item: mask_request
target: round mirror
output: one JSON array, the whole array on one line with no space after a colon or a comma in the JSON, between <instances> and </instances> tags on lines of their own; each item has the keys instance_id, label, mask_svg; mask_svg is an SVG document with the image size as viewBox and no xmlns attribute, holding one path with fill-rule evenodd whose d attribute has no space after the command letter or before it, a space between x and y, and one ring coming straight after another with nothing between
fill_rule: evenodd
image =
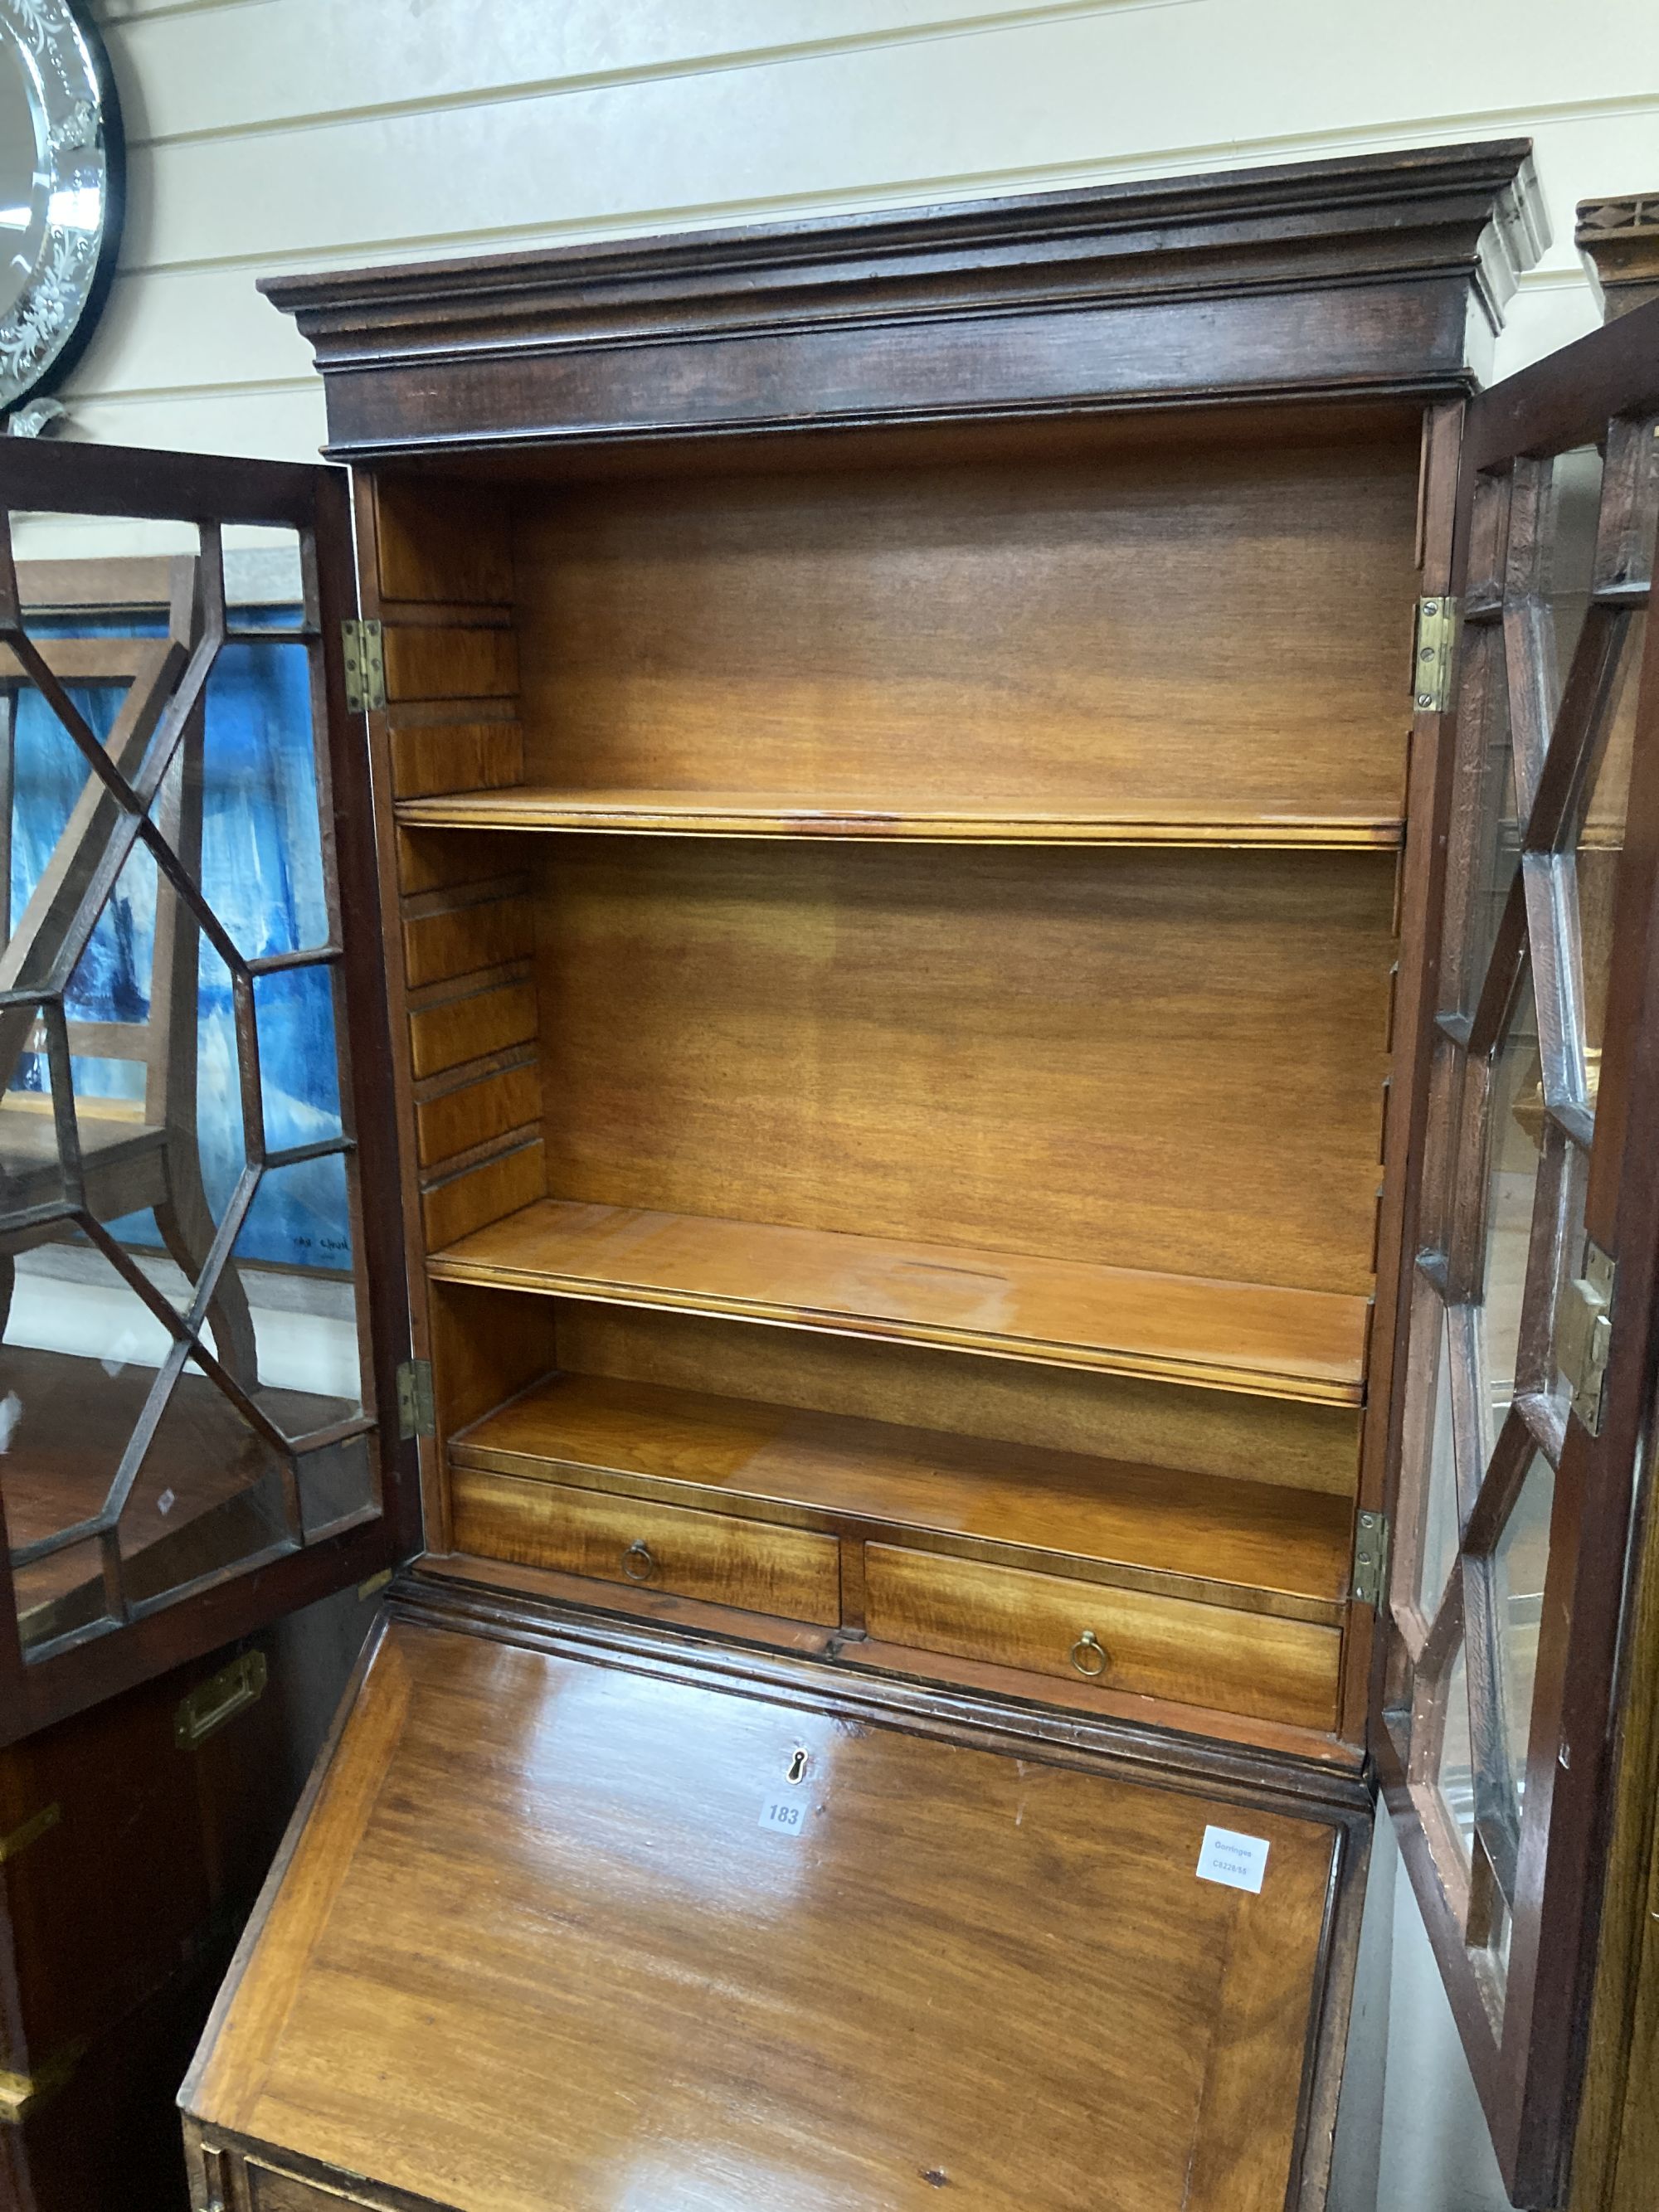
<instances>
[{"instance_id":1,"label":"round mirror","mask_svg":"<svg viewBox=\"0 0 1659 2212\"><path fill-rule=\"evenodd\" d=\"M121 189L121 136L113 90L100 42L67 0L0 0L0 413L64 374L89 334L112 272L118 240Z\"/></svg>"}]
</instances>

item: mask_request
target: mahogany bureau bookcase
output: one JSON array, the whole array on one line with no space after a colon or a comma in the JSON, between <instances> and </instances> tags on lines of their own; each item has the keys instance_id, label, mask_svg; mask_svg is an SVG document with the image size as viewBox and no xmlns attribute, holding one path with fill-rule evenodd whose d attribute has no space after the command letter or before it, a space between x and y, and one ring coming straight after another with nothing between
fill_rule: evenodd
<instances>
[{"instance_id":1,"label":"mahogany bureau bookcase","mask_svg":"<svg viewBox=\"0 0 1659 2212\"><path fill-rule=\"evenodd\" d=\"M1325 2200L1374 1788L1390 1791L1511 2189L1553 2203L1570 2152L1614 1759L1621 1588L1651 1362L1659 1222L1641 1188L1659 1044L1633 1014L1649 975L1659 757L1645 614L1659 479L1655 318L1640 313L1480 398L1504 299L1543 241L1528 147L1505 143L269 284L318 352L334 457L356 472L356 593L331 471L283 475L307 547L320 724L329 724L350 1066L339 1113L365 1251L375 1492L343 1540L408 1555L416 1462L424 1548L402 1574L181 2094L201 2212L903 2208L1309 2212ZM94 1658L159 1617L117 1604L14 1670L37 1699L88 1698ZM112 457L55 453L6 478L13 507L108 501ZM200 465L171 514L246 521L256 498Z\"/></svg>"}]
</instances>

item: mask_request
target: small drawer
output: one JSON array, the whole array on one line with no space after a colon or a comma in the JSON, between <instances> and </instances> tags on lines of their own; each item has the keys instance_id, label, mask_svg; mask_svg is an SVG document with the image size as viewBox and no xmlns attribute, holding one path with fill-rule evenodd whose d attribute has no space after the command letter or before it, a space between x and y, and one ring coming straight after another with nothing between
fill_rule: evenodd
<instances>
[{"instance_id":1,"label":"small drawer","mask_svg":"<svg viewBox=\"0 0 1659 2212\"><path fill-rule=\"evenodd\" d=\"M254 2212L350 2212L353 2206L368 2205L368 2202L337 2190L317 2188L299 2178L250 2160L242 2170L248 2201Z\"/></svg>"},{"instance_id":2,"label":"small drawer","mask_svg":"<svg viewBox=\"0 0 1659 2212\"><path fill-rule=\"evenodd\" d=\"M1141 1694L1324 1730L1334 1725L1341 1634L1333 1627L873 1543L866 1547L866 1625L872 1638Z\"/></svg>"},{"instance_id":3,"label":"small drawer","mask_svg":"<svg viewBox=\"0 0 1659 2212\"><path fill-rule=\"evenodd\" d=\"M458 1467L452 1473L453 1534L457 1548L472 1555L554 1569L611 1582L828 1626L840 1620L839 1543L834 1536L786 1526L649 1502L620 1493L592 1491Z\"/></svg>"}]
</instances>

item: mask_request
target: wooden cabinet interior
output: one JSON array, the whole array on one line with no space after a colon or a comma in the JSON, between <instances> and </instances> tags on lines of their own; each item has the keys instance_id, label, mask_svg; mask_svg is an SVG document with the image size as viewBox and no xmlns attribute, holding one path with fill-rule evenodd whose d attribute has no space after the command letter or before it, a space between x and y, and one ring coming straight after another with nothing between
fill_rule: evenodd
<instances>
[{"instance_id":1,"label":"wooden cabinet interior","mask_svg":"<svg viewBox=\"0 0 1659 2212\"><path fill-rule=\"evenodd\" d=\"M732 467L592 468L376 469L360 494L381 614L419 1212L442 1432L439 1547L839 1628L851 1644L976 1658L1228 1715L1336 1732L1382 1160L1417 551L1420 415L1376 405L1055 427L860 436L835 469L811 438ZM840 1540L839 1577L785 1541L787 1528ZM1015 1589L1053 1626L1012 1637L999 1623Z\"/></svg>"}]
</instances>

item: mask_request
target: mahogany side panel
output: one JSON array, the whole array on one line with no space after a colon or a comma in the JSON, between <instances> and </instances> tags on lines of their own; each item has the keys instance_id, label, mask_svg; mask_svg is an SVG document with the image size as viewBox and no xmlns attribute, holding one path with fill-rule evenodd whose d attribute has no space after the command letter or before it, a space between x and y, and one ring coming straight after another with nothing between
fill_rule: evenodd
<instances>
[{"instance_id":1,"label":"mahogany side panel","mask_svg":"<svg viewBox=\"0 0 1659 2212\"><path fill-rule=\"evenodd\" d=\"M357 506L365 613L381 621L387 702L369 715L371 748L382 802L379 813L386 964L400 1048L392 1054L404 1168L404 1253L414 1297L410 1334L416 1358L432 1356L423 1261L431 1243L477 1229L544 1193L534 998L526 987L535 921L501 848L410 837L394 830L391 805L399 797L513 777L521 758L515 635L510 623L511 550L501 498L383 474L360 479ZM448 1498L434 1444L422 1457L427 1541L447 1549Z\"/></svg>"}]
</instances>

